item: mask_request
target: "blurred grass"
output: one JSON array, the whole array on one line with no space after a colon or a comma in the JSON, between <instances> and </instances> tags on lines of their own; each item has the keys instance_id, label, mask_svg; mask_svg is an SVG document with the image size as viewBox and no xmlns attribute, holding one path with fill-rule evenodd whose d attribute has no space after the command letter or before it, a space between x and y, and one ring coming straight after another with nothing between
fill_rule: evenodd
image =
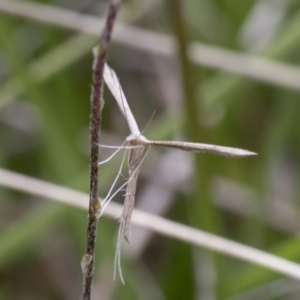
<instances>
[{"instance_id":1,"label":"blurred grass","mask_svg":"<svg viewBox=\"0 0 300 300\"><path fill-rule=\"evenodd\" d=\"M34 210L30 211L27 215L22 216L18 221L13 222L10 226L8 225L5 231L2 230L0 237L1 242L0 253L0 268L7 267L21 257L27 254L27 251L32 250L32 248L39 239L46 234L48 229L52 228L54 221L61 219L63 213L67 208L63 206L54 204L49 204L45 205L42 205Z\"/></svg>"},{"instance_id":2,"label":"blurred grass","mask_svg":"<svg viewBox=\"0 0 300 300\"><path fill-rule=\"evenodd\" d=\"M267 249L275 249L274 253L292 260L299 261L299 240L287 234L278 232L266 224L264 216L267 212L275 176L279 176L276 172L281 165L292 165L295 179L299 179L299 94L274 87L267 87L257 82L223 73L197 68L190 75L182 70L182 95L179 99L186 102L184 109L174 112L164 111L153 96L154 84L150 88L141 77L135 84L145 86L144 93L153 98L153 104L145 103L145 112L155 105L159 113L147 130L147 137L155 139L169 139L185 125L187 136L193 140L247 147L260 153L257 158L246 160L227 160L206 155L197 156L194 164L199 176L194 176L195 189L190 190L188 199L180 198L181 204L175 203L169 216L227 237ZM19 148L19 154L15 154L8 146L0 148L1 166L86 191L88 186L88 158L83 141L87 140L91 71L91 49L96 39L78 34L74 36L61 30L33 23L34 31L25 31L21 40L22 29L29 21L18 20L0 13L0 62L8 71L1 77L0 94L0 123L2 143ZM79 261L83 252L86 232L86 213L56 205L37 206L35 200L22 201L22 195L6 192L2 200L6 206L12 221L6 224L1 223L0 246L0 267L5 262L5 268L0 268L0 279L6 277L7 268L15 261L26 260L27 251L33 251L38 240L47 238L47 233L62 221L74 244L73 254ZM196 40L242 51L239 42L239 35L252 9L259 1L201 1L191 0L186 3L181 1L184 18L179 18L169 7L159 2L145 13L145 24L140 20L141 25L157 29L154 19L162 17L169 28L161 28L161 32L171 28L171 19L182 20L186 35ZM168 299L193 299L200 295L198 284L207 282L208 278L200 279L196 275L201 264L189 246L173 241L165 241L159 252L149 252L156 242L155 238L144 258L156 283ZM220 173L252 187L259 195L256 205L260 213L248 219L241 219L218 209L211 204L211 182L215 175ZM218 260L217 276L217 280L214 286L216 299L225 299L272 280L279 276L270 271L247 265L222 256ZM261 53L265 57L288 61L296 66L300 63L297 57L300 46L300 4L290 2L283 20L275 36ZM29 102L37 111L37 128L26 133L4 122L1 113L5 115L7 108L21 101ZM116 227L111 221L102 221L99 231L97 262L108 261L112 265ZM143 290L135 281L134 263L124 263L124 269L129 280L128 286L115 288L113 299L140 299ZM118 130L120 115L111 104L104 108L105 118L108 122L103 124L104 133L112 133ZM196 125L196 120L208 114L215 115L219 109L224 112L224 117L216 126L208 129L204 126ZM101 186L106 189L118 167L118 160L100 169ZM5 280L0 286L0 294L9 299L17 299L10 283ZM27 148L20 143L10 143L18 135L28 136L35 140L34 148ZM289 201L299 202L299 188L293 187ZM123 66L133 58L125 51L119 50ZM146 97L140 95L128 100L132 105ZM32 299L37 291L24 291L24 295ZM15 208L22 207L13 212L6 199L12 199ZM23 41L32 51L30 55L25 55ZM29 43L44 37L37 48ZM13 120L25 117L14 113ZM130 6L125 13L130 20ZM137 80L132 74L127 74L132 81ZM152 67L147 59L144 66ZM45 286L49 286L49 280L45 279ZM36 297L42 300L43 294ZM133 8L134 18L137 10ZM169 0L169 6L175 4ZM140 75L144 71L136 70ZM39 270L27 270L35 273ZM59 299L66 299L61 295Z\"/></svg>"}]
</instances>

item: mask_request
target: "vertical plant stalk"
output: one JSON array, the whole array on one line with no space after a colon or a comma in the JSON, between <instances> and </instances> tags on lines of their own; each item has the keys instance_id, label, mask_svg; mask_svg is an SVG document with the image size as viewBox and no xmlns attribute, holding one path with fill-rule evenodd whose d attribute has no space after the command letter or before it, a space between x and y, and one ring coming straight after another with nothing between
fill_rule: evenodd
<instances>
[{"instance_id":1,"label":"vertical plant stalk","mask_svg":"<svg viewBox=\"0 0 300 300\"><path fill-rule=\"evenodd\" d=\"M176 38L177 46L177 50L181 74L182 83L183 91L183 97L185 101L186 115L186 120L187 132L193 142L199 140L199 125L197 116L199 111L196 98L196 89L197 85L196 76L196 71L194 66L190 60L188 54L189 47L188 49L189 42L184 23L184 1L180 0L168 0L169 7L171 20L174 33Z\"/></svg>"},{"instance_id":2,"label":"vertical plant stalk","mask_svg":"<svg viewBox=\"0 0 300 300\"><path fill-rule=\"evenodd\" d=\"M197 85L199 85L199 79L198 81L195 67L189 58L188 53L189 40L184 21L184 1L180 0L168 0L170 15L174 33L177 41L178 53L182 80L184 104L185 104L186 126L188 136L193 142L200 139L206 140L205 135L199 123L198 118L201 108L202 107L197 105L199 96L197 94ZM216 231L216 227L215 213L209 199L208 189L210 178L210 161L209 157L202 158L204 157L200 155L195 157L196 173L196 180L200 181L201 177L201 184L197 184L195 198L202 199L201 204L197 200L193 210L197 215L194 226L199 228L200 227L207 231L212 232Z\"/></svg>"},{"instance_id":3,"label":"vertical plant stalk","mask_svg":"<svg viewBox=\"0 0 300 300\"><path fill-rule=\"evenodd\" d=\"M198 101L196 88L198 84L196 70L189 58L188 53L189 40L184 21L184 7L185 1L179 0L167 0L174 33L176 37L178 52L179 62L182 80L184 104L185 104L186 128L188 136L193 142L200 138L205 140L203 131L198 121L198 117L201 108L197 104ZM199 155L195 157L195 179L197 183L194 198L189 208L192 226L203 229L209 232L218 232L217 218L216 213L210 201L209 188L211 177L211 173L210 158ZM208 275L213 273L216 266L218 269L218 261L214 259L216 257L211 255L207 252L202 252L202 258L210 271L206 273L205 278L201 285L204 285L207 293L213 294L215 281L214 275Z\"/></svg>"},{"instance_id":4,"label":"vertical plant stalk","mask_svg":"<svg viewBox=\"0 0 300 300\"><path fill-rule=\"evenodd\" d=\"M82 300L91 300L91 289L94 266L94 259L96 236L98 219L97 215L101 206L101 204L98 199L98 163L99 159L98 155L99 143L99 133L101 121L101 108L105 103L101 103L103 91L103 72L109 46L113 29L119 9L121 0L111 0L108 7L108 11L104 28L99 43L94 50L93 75L90 114L90 183L89 206L89 210L87 232L87 242L86 251L82 259L81 265L83 273L83 291Z\"/></svg>"}]
</instances>

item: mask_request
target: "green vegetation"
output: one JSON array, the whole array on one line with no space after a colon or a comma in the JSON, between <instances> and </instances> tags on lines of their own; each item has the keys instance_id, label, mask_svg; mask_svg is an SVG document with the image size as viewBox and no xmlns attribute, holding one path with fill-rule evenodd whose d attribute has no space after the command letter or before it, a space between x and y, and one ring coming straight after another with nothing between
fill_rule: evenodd
<instances>
[{"instance_id":1,"label":"green vegetation","mask_svg":"<svg viewBox=\"0 0 300 300\"><path fill-rule=\"evenodd\" d=\"M189 154L191 160L175 161L185 173L185 164L191 163L190 175L177 183L178 177L172 166L162 174L159 170L162 157L168 150L151 150L143 165L138 184L136 201L140 203L148 191L162 188L169 198L164 217L258 248L296 262L300 262L300 242L296 235L300 226L299 202L300 130L299 121L300 111L299 90L272 85L242 76L190 63L185 54L189 40L241 53L251 53L261 40L266 43L253 57L264 57L275 63L281 61L296 69L300 61L300 1L289 1L277 7L271 1L235 0L142 1L130 0L124 2L119 20L134 26L146 28L154 32L167 32L175 37L179 49L177 57L157 56L152 49L161 45L149 44L149 51L140 51L129 46L126 40L113 43L109 55L109 64L115 69L140 128L145 128L154 111L156 112L144 135L153 140L180 140L218 144L248 149L259 153L257 157L239 159L223 158L205 154ZM88 129L92 59L91 49L97 42L97 37L6 13L0 3L0 167L86 192L89 184L89 148ZM126 285L122 286L118 279L113 284L113 268L118 222L114 219L101 218L99 223L94 288L99 294L93 299L278 299L300 299L300 289L295 289L292 278L284 281L282 275L239 260L157 235L152 237L137 255L134 251L141 235L133 234L132 247L123 250L122 264ZM87 213L74 207L48 202L38 197L0 187L0 299L77 299L81 293L81 279L80 261L85 249ZM110 93L106 89L100 139L103 144L121 145L129 132L126 123ZM121 154L99 168L100 197L105 196L117 173L121 159ZM64 1L66 9L103 17L106 1L86 1L86 7L79 1ZM153 192L149 206L143 205L145 211L166 198ZM270 20L279 16L278 25L269 28L270 39L265 31ZM255 13L266 2L263 20L255 19ZM104 160L112 152L101 147L99 156ZM257 39L252 41L246 31L246 26ZM114 200L122 203L123 196L121 192ZM50 1L46 5L57 5L59 1ZM267 288L278 284L277 289ZM46 1L30 1L41 4Z\"/></svg>"}]
</instances>

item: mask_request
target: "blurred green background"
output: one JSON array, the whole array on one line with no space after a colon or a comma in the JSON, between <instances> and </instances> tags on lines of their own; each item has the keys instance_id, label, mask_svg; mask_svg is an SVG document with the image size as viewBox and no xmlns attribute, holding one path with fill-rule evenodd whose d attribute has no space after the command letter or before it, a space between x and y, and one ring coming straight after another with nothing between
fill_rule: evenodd
<instances>
[{"instance_id":1,"label":"blurred green background","mask_svg":"<svg viewBox=\"0 0 300 300\"><path fill-rule=\"evenodd\" d=\"M221 67L212 68L190 64L184 53L190 40L242 53L246 53L288 63L290 67L297 68L300 61L300 1L244 0L190 0L186 1L130 0L124 2L118 20L157 33L173 35L176 40L173 49L178 55L158 55L156 51L161 45L152 41L141 41L144 51L128 46L127 40L112 43L108 62L116 71L133 112L141 129L149 139L183 140L224 145L248 149L260 154L256 157L237 159L224 158L206 154L188 154L166 149L152 149L144 163L139 180L136 201L139 208L206 231L268 251L297 262L300 258L300 241L297 236L300 226L299 201L300 105L298 88L282 87L223 72ZM17 1L0 1L0 167L86 192L89 186L89 142L88 131L92 57L91 49L97 42L97 38L64 28L7 13L8 3L18 5ZM299 283L272 272L226 256L195 248L187 244L134 229L131 247L124 248L122 264L126 285L122 286L118 280L114 283L112 278L118 221L102 218L99 223L94 289L94 299L300 299ZM0 299L80 299L82 278L79 262L85 250L87 212L0 187ZM104 144L121 145L129 132L125 121L109 92L105 90L100 141ZM29 2L48 6L40 6L49 18L61 18L51 8L55 7L104 18L107 1L49 0ZM100 196L104 197L117 173L122 154L99 168ZM112 151L100 148L100 159L106 159ZM41 17L41 13L29 8L29 14ZM121 192L114 200L122 203L123 197ZM133 34L131 43L137 38ZM101 32L101 26L94 31ZM27 11L22 7L21 14Z\"/></svg>"}]
</instances>

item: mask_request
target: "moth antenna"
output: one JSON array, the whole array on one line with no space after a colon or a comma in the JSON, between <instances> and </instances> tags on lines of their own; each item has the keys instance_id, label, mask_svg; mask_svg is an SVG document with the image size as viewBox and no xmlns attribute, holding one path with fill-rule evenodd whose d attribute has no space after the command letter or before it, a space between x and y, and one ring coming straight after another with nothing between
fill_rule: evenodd
<instances>
[{"instance_id":1,"label":"moth antenna","mask_svg":"<svg viewBox=\"0 0 300 300\"><path fill-rule=\"evenodd\" d=\"M155 115L156 111L153 111L153 112L150 118L145 127L142 131L142 135L144 133L150 124L153 119L154 115Z\"/></svg>"}]
</instances>

